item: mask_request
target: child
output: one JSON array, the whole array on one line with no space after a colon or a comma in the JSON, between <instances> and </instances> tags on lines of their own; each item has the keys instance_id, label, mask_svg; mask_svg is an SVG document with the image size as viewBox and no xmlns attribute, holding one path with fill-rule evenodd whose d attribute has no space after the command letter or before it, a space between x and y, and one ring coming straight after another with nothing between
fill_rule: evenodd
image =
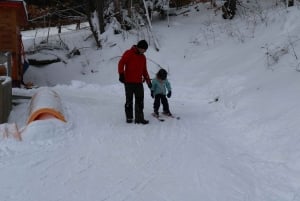
<instances>
[{"instance_id":1,"label":"child","mask_svg":"<svg viewBox=\"0 0 300 201\"><path fill-rule=\"evenodd\" d=\"M156 79L155 77L152 81L151 93L151 97L154 98L154 102L153 106L154 110L154 114L157 118L159 116L159 112L160 102L162 103L163 107L163 114L168 116L172 116L172 114L170 113L168 101L166 97L166 95L169 99L171 96L171 86L168 80L167 79L167 71L164 69L160 69L156 75Z\"/></svg>"}]
</instances>

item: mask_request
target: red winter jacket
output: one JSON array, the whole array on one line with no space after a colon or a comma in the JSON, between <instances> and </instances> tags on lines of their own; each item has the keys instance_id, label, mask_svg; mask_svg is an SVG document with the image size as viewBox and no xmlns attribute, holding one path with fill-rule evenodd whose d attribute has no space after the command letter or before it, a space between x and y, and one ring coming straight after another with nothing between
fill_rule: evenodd
<instances>
[{"instance_id":1,"label":"red winter jacket","mask_svg":"<svg viewBox=\"0 0 300 201\"><path fill-rule=\"evenodd\" d=\"M144 78L148 84L149 82L150 84L150 80L146 64L146 58L144 54L139 54L138 51L137 47L135 45L131 47L131 49L126 50L122 56L118 64L118 73L120 74L124 73L125 77L125 83L142 83Z\"/></svg>"}]
</instances>

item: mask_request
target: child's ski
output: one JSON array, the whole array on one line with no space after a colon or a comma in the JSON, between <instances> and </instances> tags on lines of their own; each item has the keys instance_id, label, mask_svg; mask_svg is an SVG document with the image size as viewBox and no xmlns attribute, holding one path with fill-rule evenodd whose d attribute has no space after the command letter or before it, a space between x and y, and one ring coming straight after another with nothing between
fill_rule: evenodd
<instances>
[{"instance_id":1,"label":"child's ski","mask_svg":"<svg viewBox=\"0 0 300 201\"><path fill-rule=\"evenodd\" d=\"M179 120L181 118L179 116L175 116L172 114L173 115L169 115L162 113L165 117L173 118Z\"/></svg>"},{"instance_id":2,"label":"child's ski","mask_svg":"<svg viewBox=\"0 0 300 201\"><path fill-rule=\"evenodd\" d=\"M152 113L153 118L154 117L161 122L165 121L166 120L160 117L154 113Z\"/></svg>"}]
</instances>

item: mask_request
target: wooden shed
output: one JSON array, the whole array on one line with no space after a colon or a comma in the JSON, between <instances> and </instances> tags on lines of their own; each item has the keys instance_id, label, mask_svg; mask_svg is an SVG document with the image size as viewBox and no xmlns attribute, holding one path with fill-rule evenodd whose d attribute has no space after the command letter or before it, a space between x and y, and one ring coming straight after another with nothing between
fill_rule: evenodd
<instances>
[{"instance_id":1,"label":"wooden shed","mask_svg":"<svg viewBox=\"0 0 300 201\"><path fill-rule=\"evenodd\" d=\"M10 0L0 0L0 52L10 52L11 58L11 64L10 69L11 74L9 75L12 79L12 87L20 87L22 82L23 74L23 66L22 61L23 47L21 33L21 28L25 26L28 22L27 14L26 5L24 1ZM3 67L2 70L0 68L0 73L3 72ZM8 73L6 71L5 75Z\"/></svg>"}]
</instances>

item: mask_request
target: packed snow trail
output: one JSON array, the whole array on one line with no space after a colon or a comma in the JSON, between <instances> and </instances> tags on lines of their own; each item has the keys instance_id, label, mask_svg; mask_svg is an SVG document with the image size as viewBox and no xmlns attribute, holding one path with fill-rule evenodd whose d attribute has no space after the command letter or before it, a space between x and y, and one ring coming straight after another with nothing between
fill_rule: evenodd
<instances>
[{"instance_id":1,"label":"packed snow trail","mask_svg":"<svg viewBox=\"0 0 300 201\"><path fill-rule=\"evenodd\" d=\"M145 118L150 120L150 125L125 124L124 105L124 88L117 80L116 69L118 56L136 41L128 32L126 40L119 36L107 34L107 42L103 51L90 48L84 49L81 56L72 58L67 64L54 64L44 68L29 68L26 75L28 80L36 82L41 86L46 85L59 93L62 100L67 123L63 123L58 120L34 121L22 132L23 142L17 142L12 139L0 140L0 200L9 201L68 201L97 200L114 201L151 201L156 200L179 201L218 201L222 200L239 201L298 201L300 197L299 128L299 74L295 69L297 62L292 55L283 55L275 66L265 66L265 51L262 47L285 47L290 37L299 35L299 10L277 9L274 13L273 6L263 24L257 24L256 18L243 19L239 18L224 22L220 15L216 16L204 6L199 6L200 12L194 12L175 20L170 19L169 27L162 21L152 28L160 40L161 48L159 53L151 48L147 51L147 57L169 70L169 77L174 90L169 101L171 112L180 116L182 120L168 119L162 124L151 117L153 100L150 96L149 91L145 89ZM15 105L10 117L10 122L16 122L21 127L25 126L28 102ZM69 45L80 47L90 47L90 41L83 42L89 32L83 29L78 36L75 32L69 35L60 34L62 38L68 38ZM149 61L149 71L153 78L158 68ZM299 51L299 44L294 42L294 48ZM118 44L111 47L107 44ZM23 90L28 93L33 91Z\"/></svg>"},{"instance_id":2,"label":"packed snow trail","mask_svg":"<svg viewBox=\"0 0 300 201\"><path fill-rule=\"evenodd\" d=\"M150 125L126 124L123 112L124 99L123 94L123 88L120 84L104 87L75 82L70 86L58 86L53 88L61 95L68 123L64 124L58 120L40 121L34 122L23 133L24 141L18 146L11 147L10 143L3 145L10 151L1 156L0 167L0 176L8 182L0 184L1 200L16 201L42 199L46 201L61 200L108 200L112 201L123 200L170 200L179 201L184 199L193 200L234 200L238 201L246 199L259 200L263 198L256 192L261 190L262 196L275 196L279 189L273 184L280 184L283 178L276 176L276 171L284 171L285 167L279 164L258 159L237 141L231 137L233 131L237 133L246 128L241 125L229 128L225 125L227 120L215 115L216 108L222 109L223 105L222 100L214 105L208 103L207 99L198 95L191 99L178 99L175 94L170 101L171 108L182 116L182 120L169 119L162 123L150 119ZM145 116L151 118L152 100L149 95L145 102ZM268 166L273 166L268 177L259 173L266 171ZM12 187L17 194L10 195ZM202 129L195 131L195 125ZM271 180L272 186L267 185ZM5 148L1 148L2 154Z\"/></svg>"}]
</instances>

